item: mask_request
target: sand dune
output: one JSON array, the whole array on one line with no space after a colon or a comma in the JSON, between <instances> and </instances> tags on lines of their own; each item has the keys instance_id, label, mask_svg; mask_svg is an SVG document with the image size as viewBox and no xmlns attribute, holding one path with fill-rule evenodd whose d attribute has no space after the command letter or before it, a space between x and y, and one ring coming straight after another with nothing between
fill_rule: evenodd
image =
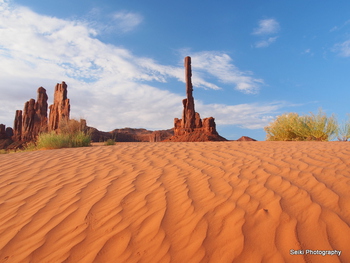
<instances>
[{"instance_id":1,"label":"sand dune","mask_svg":"<svg viewBox=\"0 0 350 263\"><path fill-rule=\"evenodd\" d=\"M350 143L332 142L325 143L309 142L207 142L203 143L120 143L114 146L101 146L85 148L52 150L0 155L0 262L216 262L350 262ZM341 255L306 255L307 250L331 251L336 250L341 251ZM305 255L290 255L292 250L300 250Z\"/></svg>"}]
</instances>

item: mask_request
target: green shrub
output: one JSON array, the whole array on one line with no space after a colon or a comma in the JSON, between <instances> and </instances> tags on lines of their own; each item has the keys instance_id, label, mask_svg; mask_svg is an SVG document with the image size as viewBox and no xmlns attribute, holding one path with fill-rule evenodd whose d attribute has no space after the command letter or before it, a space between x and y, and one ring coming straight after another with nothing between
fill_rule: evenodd
<instances>
[{"instance_id":1,"label":"green shrub","mask_svg":"<svg viewBox=\"0 0 350 263\"><path fill-rule=\"evenodd\" d=\"M38 136L37 144L37 148L40 149L44 148L47 149L57 149L62 148L77 147L81 147L90 146L91 142L91 137L83 132L80 131L73 134L63 134L65 133L58 134L54 133L56 132L47 133L43 133Z\"/></svg>"},{"instance_id":2,"label":"green shrub","mask_svg":"<svg viewBox=\"0 0 350 263\"><path fill-rule=\"evenodd\" d=\"M103 143L105 144L103 145L107 146L111 145L115 145L116 143L114 139L109 139Z\"/></svg>"},{"instance_id":3,"label":"green shrub","mask_svg":"<svg viewBox=\"0 0 350 263\"><path fill-rule=\"evenodd\" d=\"M327 117L326 114L319 110L318 114L309 113L311 115L300 116L296 113L290 113L279 116L268 126L264 128L267 133L267 140L272 141L326 141L331 140L334 136L338 134L338 126L337 121L335 116Z\"/></svg>"},{"instance_id":4,"label":"green shrub","mask_svg":"<svg viewBox=\"0 0 350 263\"><path fill-rule=\"evenodd\" d=\"M348 114L348 120L340 125L337 133L337 137L339 141L348 141L348 140L350 137L350 114Z\"/></svg>"},{"instance_id":5,"label":"green shrub","mask_svg":"<svg viewBox=\"0 0 350 263\"><path fill-rule=\"evenodd\" d=\"M68 120L63 120L61 121L58 133L57 132L43 133L39 135L36 144L36 148L41 149L43 148L48 149L54 149L74 147L83 147L91 145L91 138L90 134L86 130L87 126L86 125L86 121L81 119L80 121L73 119Z\"/></svg>"},{"instance_id":6,"label":"green shrub","mask_svg":"<svg viewBox=\"0 0 350 263\"><path fill-rule=\"evenodd\" d=\"M57 134L54 132L50 132L52 133L43 133L38 136L37 143L37 148L40 149L44 148L47 149L56 149L69 147L69 135L67 134Z\"/></svg>"},{"instance_id":7,"label":"green shrub","mask_svg":"<svg viewBox=\"0 0 350 263\"><path fill-rule=\"evenodd\" d=\"M71 137L71 147L83 147L90 146L91 144L91 136L81 131L76 133Z\"/></svg>"}]
</instances>

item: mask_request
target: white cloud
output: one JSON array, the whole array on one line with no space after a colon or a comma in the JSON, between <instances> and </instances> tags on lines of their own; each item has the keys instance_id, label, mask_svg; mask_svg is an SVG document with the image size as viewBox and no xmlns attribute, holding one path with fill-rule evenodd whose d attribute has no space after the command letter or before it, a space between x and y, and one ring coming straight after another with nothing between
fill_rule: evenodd
<instances>
[{"instance_id":1,"label":"white cloud","mask_svg":"<svg viewBox=\"0 0 350 263\"><path fill-rule=\"evenodd\" d=\"M259 129L265 127L269 122L273 120L274 116L278 110L289 105L285 102L279 102L260 104L255 103L249 104L228 105L218 104L214 104L204 105L200 102L195 105L203 117L211 116L211 112L215 112L215 120L218 125L233 125L249 129Z\"/></svg>"},{"instance_id":2,"label":"white cloud","mask_svg":"<svg viewBox=\"0 0 350 263\"><path fill-rule=\"evenodd\" d=\"M350 40L347 40L341 43L336 44L333 49L333 51L339 53L339 55L345 57L349 57L350 55Z\"/></svg>"},{"instance_id":3,"label":"white cloud","mask_svg":"<svg viewBox=\"0 0 350 263\"><path fill-rule=\"evenodd\" d=\"M278 22L274 19L270 19L263 19L259 21L259 25L253 32L254 35L269 35L278 33L279 29L280 31L280 26Z\"/></svg>"},{"instance_id":4,"label":"white cloud","mask_svg":"<svg viewBox=\"0 0 350 263\"><path fill-rule=\"evenodd\" d=\"M265 40L262 40L255 43L255 47L258 48L262 48L270 46L271 44L275 42L278 37L271 37Z\"/></svg>"},{"instance_id":5,"label":"white cloud","mask_svg":"<svg viewBox=\"0 0 350 263\"><path fill-rule=\"evenodd\" d=\"M200 78L197 76L201 76L202 74L214 76L216 78L221 82L227 84L234 84L237 90L246 93L256 93L261 85L263 84L263 80L252 77L252 73L248 71L249 72L244 72L240 70L232 63L232 59L227 54L219 52L203 51L205 52L189 52L191 56L192 64L193 76L193 84L198 87L208 87L214 89L221 89L215 85L210 86Z\"/></svg>"},{"instance_id":6,"label":"white cloud","mask_svg":"<svg viewBox=\"0 0 350 263\"><path fill-rule=\"evenodd\" d=\"M280 26L278 22L274 19L264 19L259 21L259 26L255 29L254 30L252 34L258 36L260 36L262 39L256 42L254 46L257 48L264 48L269 46L277 40L278 36L269 37L270 35L274 35L278 33L280 29Z\"/></svg>"},{"instance_id":7,"label":"white cloud","mask_svg":"<svg viewBox=\"0 0 350 263\"><path fill-rule=\"evenodd\" d=\"M142 127L152 129L172 128L173 118L181 116L183 96L178 95L166 89L166 83L173 79L184 81L183 66L162 65L149 58L135 56L129 50L101 42L96 37L98 30L92 28L88 22L80 20L65 20L37 14L29 9L19 6L12 6L9 1L0 0L0 93L0 111L1 121L8 125L12 125L16 109L22 109L25 101L36 96L35 91L40 85L45 87L49 96L49 103L52 102L54 84L65 80L68 85L68 96L71 100L71 113L73 117L87 117L88 124L103 130L111 130L118 127ZM215 78L221 83L234 85L237 90L247 93L255 93L264 81L252 77L252 73L240 71L232 62L231 58L223 52L198 52L192 54L193 66L193 82L196 88L221 89L218 85L208 80ZM199 103L198 107L205 114L216 117L218 122L224 124L226 116L239 121L232 121L229 123L249 127L259 127L269 113L275 109L256 104L246 106L216 105L205 105ZM114 19L120 23L126 31L131 30L143 20L132 13L123 13L115 14ZM254 112L254 108L261 113L247 116L245 112ZM156 83L159 88L154 87L151 83Z\"/></svg>"},{"instance_id":8,"label":"white cloud","mask_svg":"<svg viewBox=\"0 0 350 263\"><path fill-rule=\"evenodd\" d=\"M132 31L135 28L143 21L143 17L141 15L134 13L125 11L121 11L113 14L113 20L117 23L117 27L121 29L124 32Z\"/></svg>"}]
</instances>

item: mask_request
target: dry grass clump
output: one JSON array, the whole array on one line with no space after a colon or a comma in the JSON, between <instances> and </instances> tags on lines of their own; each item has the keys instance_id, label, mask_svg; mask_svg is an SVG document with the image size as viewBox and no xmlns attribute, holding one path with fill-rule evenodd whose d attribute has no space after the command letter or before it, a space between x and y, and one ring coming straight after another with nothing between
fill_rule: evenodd
<instances>
[{"instance_id":1,"label":"dry grass clump","mask_svg":"<svg viewBox=\"0 0 350 263\"><path fill-rule=\"evenodd\" d=\"M338 127L337 137L339 141L348 141L349 138L350 140L350 114L348 114L348 120L346 122L342 123L342 125Z\"/></svg>"},{"instance_id":2,"label":"dry grass clump","mask_svg":"<svg viewBox=\"0 0 350 263\"><path fill-rule=\"evenodd\" d=\"M277 119L264 128L267 133L267 137L266 140L271 141L328 141L334 138L338 133L339 129L336 117L333 115L329 117L324 113L320 110L317 114L310 113L310 115L301 116L296 113L290 113L281 115L277 117Z\"/></svg>"},{"instance_id":3,"label":"dry grass clump","mask_svg":"<svg viewBox=\"0 0 350 263\"><path fill-rule=\"evenodd\" d=\"M91 138L90 134L86 130L86 121L84 120L76 121L78 120L70 119L72 120L63 121L59 128L59 133L53 132L47 133L43 133L39 135L36 143L36 149L54 149L76 147L83 147L91 145Z\"/></svg>"},{"instance_id":4,"label":"dry grass clump","mask_svg":"<svg viewBox=\"0 0 350 263\"><path fill-rule=\"evenodd\" d=\"M116 143L114 139L109 139L105 141L104 144L106 146L115 145Z\"/></svg>"}]
</instances>

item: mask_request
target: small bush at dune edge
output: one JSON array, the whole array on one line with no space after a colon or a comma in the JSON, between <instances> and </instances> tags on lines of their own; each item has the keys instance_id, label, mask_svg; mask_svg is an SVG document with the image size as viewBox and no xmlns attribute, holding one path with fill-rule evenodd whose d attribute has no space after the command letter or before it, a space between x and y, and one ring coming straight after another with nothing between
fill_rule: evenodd
<instances>
[{"instance_id":1,"label":"small bush at dune edge","mask_svg":"<svg viewBox=\"0 0 350 263\"><path fill-rule=\"evenodd\" d=\"M104 142L104 144L105 146L114 145L116 144L115 140L111 139L108 139L108 140Z\"/></svg>"},{"instance_id":2,"label":"small bush at dune edge","mask_svg":"<svg viewBox=\"0 0 350 263\"><path fill-rule=\"evenodd\" d=\"M326 114L319 110L318 114L309 113L311 115L301 116L296 113L292 113L284 114L279 116L268 126L264 128L267 134L266 140L271 141L328 141L334 138L338 133L339 129L336 117L333 114L331 117L327 117Z\"/></svg>"},{"instance_id":3,"label":"small bush at dune edge","mask_svg":"<svg viewBox=\"0 0 350 263\"><path fill-rule=\"evenodd\" d=\"M350 114L348 114L348 120L341 125L338 129L337 133L337 137L339 141L348 141L349 138L350 140Z\"/></svg>"},{"instance_id":4,"label":"small bush at dune edge","mask_svg":"<svg viewBox=\"0 0 350 263\"><path fill-rule=\"evenodd\" d=\"M39 135L37 142L37 148L40 149L44 149L42 148L49 149L69 148L72 147L81 147L90 146L91 142L91 140L90 136L83 133L84 132L79 132L72 134L57 134L54 132L50 132L52 133L43 133Z\"/></svg>"},{"instance_id":5,"label":"small bush at dune edge","mask_svg":"<svg viewBox=\"0 0 350 263\"><path fill-rule=\"evenodd\" d=\"M85 147L91 145L91 137L89 133L83 131L82 121L78 121L73 119L63 122L60 127L60 133L53 132L47 133L41 133L38 137L36 143L36 149L54 149L76 147Z\"/></svg>"}]
</instances>

